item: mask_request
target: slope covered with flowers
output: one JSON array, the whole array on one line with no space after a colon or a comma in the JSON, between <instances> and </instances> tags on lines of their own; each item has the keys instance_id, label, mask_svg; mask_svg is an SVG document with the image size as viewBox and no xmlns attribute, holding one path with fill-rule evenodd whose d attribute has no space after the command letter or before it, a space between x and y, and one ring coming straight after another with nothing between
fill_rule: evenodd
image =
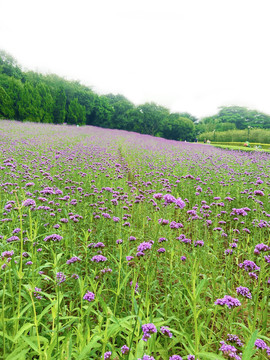
<instances>
[{"instance_id":1,"label":"slope covered with flowers","mask_svg":"<svg viewBox=\"0 0 270 360\"><path fill-rule=\"evenodd\" d=\"M270 356L269 311L270 279L270 207L269 196L270 174L270 154L230 152L205 145L177 142L134 133L90 127L81 127L28 124L0 121L0 185L1 207L0 232L0 301L1 305L0 344L4 359L172 359L265 359Z\"/></svg>"}]
</instances>

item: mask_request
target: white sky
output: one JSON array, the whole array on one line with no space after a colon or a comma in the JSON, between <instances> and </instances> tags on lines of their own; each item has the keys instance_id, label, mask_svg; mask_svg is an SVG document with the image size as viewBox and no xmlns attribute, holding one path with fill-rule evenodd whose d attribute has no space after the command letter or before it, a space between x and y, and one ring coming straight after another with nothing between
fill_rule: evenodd
<instances>
[{"instance_id":1,"label":"white sky","mask_svg":"<svg viewBox=\"0 0 270 360\"><path fill-rule=\"evenodd\" d=\"M120 93L136 104L153 101L174 111L182 112L186 111L198 117L215 114L219 106L236 105L257 109L270 114L270 0L92 0L0 0L0 48L12 54L25 69L46 73L55 73L68 79L79 80L84 84L90 86L97 93Z\"/></svg>"}]
</instances>

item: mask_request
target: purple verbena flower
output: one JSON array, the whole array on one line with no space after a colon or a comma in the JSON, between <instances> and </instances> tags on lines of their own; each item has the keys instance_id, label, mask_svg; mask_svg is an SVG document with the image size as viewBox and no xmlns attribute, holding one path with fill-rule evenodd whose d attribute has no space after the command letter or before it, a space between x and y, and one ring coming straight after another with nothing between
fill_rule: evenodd
<instances>
[{"instance_id":1,"label":"purple verbena flower","mask_svg":"<svg viewBox=\"0 0 270 360\"><path fill-rule=\"evenodd\" d=\"M87 302L91 302L94 301L95 297L95 294L89 291L87 291L87 292L83 297L83 299L89 301Z\"/></svg>"},{"instance_id":2,"label":"purple verbena flower","mask_svg":"<svg viewBox=\"0 0 270 360\"><path fill-rule=\"evenodd\" d=\"M232 307L236 307L241 306L241 305L240 301L236 298L234 298L228 295L225 295L224 298L218 299L215 301L215 305L219 305L224 306L222 305L227 305L230 310Z\"/></svg>"}]
</instances>

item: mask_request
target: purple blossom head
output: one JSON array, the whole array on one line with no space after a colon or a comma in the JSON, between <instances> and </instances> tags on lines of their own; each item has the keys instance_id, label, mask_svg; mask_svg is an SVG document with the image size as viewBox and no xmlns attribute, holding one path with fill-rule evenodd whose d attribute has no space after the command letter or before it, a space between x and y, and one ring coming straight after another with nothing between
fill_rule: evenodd
<instances>
[{"instance_id":1,"label":"purple blossom head","mask_svg":"<svg viewBox=\"0 0 270 360\"><path fill-rule=\"evenodd\" d=\"M60 241L64 238L63 237L57 234L51 234L53 235L46 236L44 239L45 242L50 241L56 241L54 242L59 241Z\"/></svg>"},{"instance_id":2,"label":"purple blossom head","mask_svg":"<svg viewBox=\"0 0 270 360\"><path fill-rule=\"evenodd\" d=\"M249 260L245 260L244 262L239 264L240 269L241 268L244 268L245 272L246 270L247 272L251 270L256 271L260 271L260 267L257 266L254 262Z\"/></svg>"},{"instance_id":3,"label":"purple blossom head","mask_svg":"<svg viewBox=\"0 0 270 360\"><path fill-rule=\"evenodd\" d=\"M165 205L172 204L170 203L175 203L176 200L174 196L170 194L167 194L163 196L164 201Z\"/></svg>"},{"instance_id":4,"label":"purple blossom head","mask_svg":"<svg viewBox=\"0 0 270 360\"><path fill-rule=\"evenodd\" d=\"M128 353L129 351L129 347L127 345L123 345L121 348L121 353L124 355Z\"/></svg>"},{"instance_id":5,"label":"purple blossom head","mask_svg":"<svg viewBox=\"0 0 270 360\"><path fill-rule=\"evenodd\" d=\"M94 301L95 297L95 294L89 291L87 291L87 292L83 297L83 299L89 301L87 302L91 302Z\"/></svg>"},{"instance_id":6,"label":"purple blossom head","mask_svg":"<svg viewBox=\"0 0 270 360\"><path fill-rule=\"evenodd\" d=\"M74 263L74 262L78 262L79 261L80 263L81 259L79 257L75 256L73 257L68 260L67 260L66 264L69 264L67 265Z\"/></svg>"},{"instance_id":7,"label":"purple blossom head","mask_svg":"<svg viewBox=\"0 0 270 360\"><path fill-rule=\"evenodd\" d=\"M107 261L107 258L105 256L101 255L96 255L92 257L91 261L93 262L100 263L98 262L103 262Z\"/></svg>"},{"instance_id":8,"label":"purple blossom head","mask_svg":"<svg viewBox=\"0 0 270 360\"><path fill-rule=\"evenodd\" d=\"M152 336L150 335L157 332L157 330L154 324L150 323L142 325L143 336L142 340L145 341L146 341Z\"/></svg>"},{"instance_id":9,"label":"purple blossom head","mask_svg":"<svg viewBox=\"0 0 270 360\"><path fill-rule=\"evenodd\" d=\"M254 346L258 349L267 349L268 347L266 343L262 340L260 339L256 339Z\"/></svg>"},{"instance_id":10,"label":"purple blossom head","mask_svg":"<svg viewBox=\"0 0 270 360\"><path fill-rule=\"evenodd\" d=\"M176 199L175 204L178 208L183 209L186 205L186 203L180 198L182 197L180 197Z\"/></svg>"},{"instance_id":11,"label":"purple blossom head","mask_svg":"<svg viewBox=\"0 0 270 360\"><path fill-rule=\"evenodd\" d=\"M162 326L160 329L161 333L164 335L169 336L167 337L172 338L172 334L167 326Z\"/></svg>"},{"instance_id":12,"label":"purple blossom head","mask_svg":"<svg viewBox=\"0 0 270 360\"><path fill-rule=\"evenodd\" d=\"M22 206L26 207L35 206L36 206L36 204L35 200L28 198L30 199L27 199L22 202Z\"/></svg>"},{"instance_id":13,"label":"purple blossom head","mask_svg":"<svg viewBox=\"0 0 270 360\"><path fill-rule=\"evenodd\" d=\"M237 294L239 294L250 299L252 299L252 296L250 291L247 287L239 286L241 287L237 287L236 290Z\"/></svg>"},{"instance_id":14,"label":"purple blossom head","mask_svg":"<svg viewBox=\"0 0 270 360\"><path fill-rule=\"evenodd\" d=\"M218 299L215 301L215 305L219 305L224 306L224 305L228 306L229 309L232 309L230 308L241 306L241 305L240 301L236 298L234 298L228 295L225 295L224 298Z\"/></svg>"},{"instance_id":15,"label":"purple blossom head","mask_svg":"<svg viewBox=\"0 0 270 360\"><path fill-rule=\"evenodd\" d=\"M110 359L112 354L112 352L110 351L106 352L104 354L104 360Z\"/></svg>"},{"instance_id":16,"label":"purple blossom head","mask_svg":"<svg viewBox=\"0 0 270 360\"><path fill-rule=\"evenodd\" d=\"M62 272L58 272L56 275L57 280L57 284L59 285L64 282L66 281L66 277Z\"/></svg>"},{"instance_id":17,"label":"purple blossom head","mask_svg":"<svg viewBox=\"0 0 270 360\"><path fill-rule=\"evenodd\" d=\"M221 346L219 350L223 352L223 355L230 357L228 358L233 358L237 360L241 360L241 358L238 354L237 356L237 350L234 346L227 344L223 341L221 341Z\"/></svg>"},{"instance_id":18,"label":"purple blossom head","mask_svg":"<svg viewBox=\"0 0 270 360\"><path fill-rule=\"evenodd\" d=\"M139 252L142 252L146 250L150 250L152 246L152 243L150 242L144 242L140 244L139 244L137 248L138 253Z\"/></svg>"}]
</instances>

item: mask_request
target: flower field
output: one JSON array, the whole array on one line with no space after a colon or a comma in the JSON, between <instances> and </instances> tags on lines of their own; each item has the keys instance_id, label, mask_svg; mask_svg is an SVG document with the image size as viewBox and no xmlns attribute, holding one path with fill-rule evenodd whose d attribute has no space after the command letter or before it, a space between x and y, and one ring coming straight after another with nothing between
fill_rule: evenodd
<instances>
[{"instance_id":1,"label":"flower field","mask_svg":"<svg viewBox=\"0 0 270 360\"><path fill-rule=\"evenodd\" d=\"M214 148L208 145L171 141L135 133L91 127L79 127L21 123L2 120L0 124L0 192L1 206L0 231L0 359L81 360L85 359L140 360L270 359L270 153L236 152Z\"/></svg>"}]
</instances>

